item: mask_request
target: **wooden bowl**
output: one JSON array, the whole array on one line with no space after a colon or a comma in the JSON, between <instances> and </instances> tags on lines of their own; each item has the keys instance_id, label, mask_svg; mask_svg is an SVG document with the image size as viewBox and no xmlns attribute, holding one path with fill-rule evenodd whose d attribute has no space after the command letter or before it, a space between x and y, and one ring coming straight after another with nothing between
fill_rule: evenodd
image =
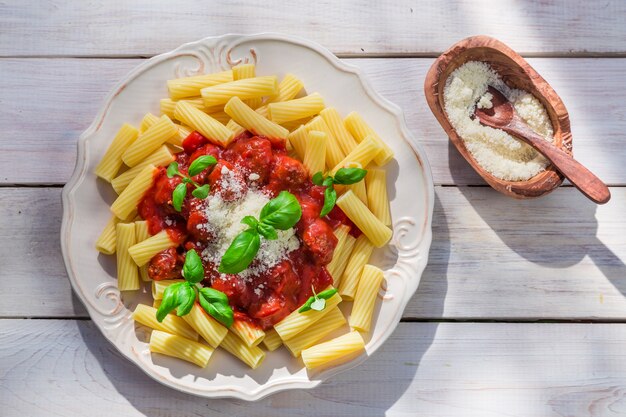
<instances>
[{"instance_id":1,"label":"wooden bowl","mask_svg":"<svg viewBox=\"0 0 626 417\"><path fill-rule=\"evenodd\" d=\"M450 123L444 109L443 94L446 81L453 71L468 61L481 61L487 63L498 73L505 83L511 87L527 91L539 99L545 107L553 125L555 145L572 155L572 138L568 113L561 99L552 88L520 55L498 40L485 36L473 36L458 42L440 56L433 64L427 74L424 85L426 99L431 110L453 143L461 154L481 177L496 190L508 196L520 199L540 197L552 191L562 183L564 177L550 165L544 170L526 181L508 181L495 177L480 166L465 146L464 142Z\"/></svg>"}]
</instances>

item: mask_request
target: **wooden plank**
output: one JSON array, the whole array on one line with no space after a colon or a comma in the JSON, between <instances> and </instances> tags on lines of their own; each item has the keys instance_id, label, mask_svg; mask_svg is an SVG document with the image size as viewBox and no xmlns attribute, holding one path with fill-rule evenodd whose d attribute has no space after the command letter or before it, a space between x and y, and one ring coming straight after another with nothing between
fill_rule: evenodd
<instances>
[{"instance_id":1,"label":"wooden plank","mask_svg":"<svg viewBox=\"0 0 626 417\"><path fill-rule=\"evenodd\" d=\"M596 207L572 188L562 188L537 201L517 201L501 196L491 189L482 187L437 187L433 231L434 239L428 264L419 288L404 313L405 319L543 319L626 320L626 265L626 222L623 215L626 199L626 188L612 188L613 199L608 205ZM0 259L5 259L1 274L6 291L0 292L0 317L86 317L85 312L80 302L73 299L59 250L59 232L61 212L60 189L1 188L0 236L13 244L0 246Z\"/></svg>"},{"instance_id":2,"label":"wooden plank","mask_svg":"<svg viewBox=\"0 0 626 417\"><path fill-rule=\"evenodd\" d=\"M5 106L0 114L0 124L3 128L0 143L4 152L0 153L0 182L9 184L22 183L49 183L62 184L68 179L74 166L77 136L88 127L102 103L104 97L114 84L141 61L137 60L67 59L0 59L0 89ZM548 80L561 95L569 109L573 126L575 155L606 182L616 185L626 184L626 172L622 167L626 158L626 149L622 144L623 133L626 129L622 99L626 94L626 85L622 76L626 68L626 59L560 59L536 58L529 61ZM451 145L425 103L422 88L423 78L433 59L351 59L346 61L361 67L369 77L377 91L404 109L406 121L418 141L424 148L431 163L435 184L485 184ZM30 161L27 170L23 164L24 159Z\"/></svg>"},{"instance_id":3,"label":"wooden plank","mask_svg":"<svg viewBox=\"0 0 626 417\"><path fill-rule=\"evenodd\" d=\"M44 415L49 416L170 416L174 415L251 416L309 416L314 409L316 415L351 416L455 416L470 417L521 416L613 416L626 414L624 395L626 388L626 324L516 324L402 323L381 350L361 366L341 374L314 389L282 392L256 402L204 399L186 395L160 385L124 359L101 335L90 321L20 320L1 320L0 325L0 403L5 417Z\"/></svg>"},{"instance_id":4,"label":"wooden plank","mask_svg":"<svg viewBox=\"0 0 626 417\"><path fill-rule=\"evenodd\" d=\"M147 56L172 49L183 43L209 36L232 32L255 33L271 30L309 38L340 54L430 54L443 51L456 41L475 34L484 34L497 37L522 53L537 54L570 54L625 53L626 28L623 24L626 5L618 0L601 3L554 1L535 3L521 3L513 0L499 1L430 0L417 3L409 0L364 3L357 0L337 2L328 1L312 3L306 1L250 3L221 0L202 2L191 0L178 1L175 8L168 2L143 1L125 2L120 0L89 2L77 0L58 2L25 2L10 0L2 5L0 16L3 35L0 39L0 56L60 55L69 56Z\"/></svg>"}]
</instances>

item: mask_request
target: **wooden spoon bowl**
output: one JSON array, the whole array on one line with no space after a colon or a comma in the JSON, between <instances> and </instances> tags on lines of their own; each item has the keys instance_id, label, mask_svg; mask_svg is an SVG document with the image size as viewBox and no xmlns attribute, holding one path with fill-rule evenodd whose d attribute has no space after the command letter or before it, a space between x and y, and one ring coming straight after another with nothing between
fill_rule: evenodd
<instances>
[{"instance_id":1,"label":"wooden spoon bowl","mask_svg":"<svg viewBox=\"0 0 626 417\"><path fill-rule=\"evenodd\" d=\"M520 199L540 197L552 191L563 182L564 178L551 164L544 170L526 181L508 181L495 177L479 165L465 146L464 142L450 123L444 108L444 89L447 79L454 70L469 61L481 61L489 64L508 86L526 91L532 94L544 105L551 120L554 132L554 144L569 154L572 155L572 138L568 113L561 99L552 88L520 55L498 40L485 36L474 36L462 40L443 53L433 64L427 74L424 85L426 99L431 110L447 134L450 140L473 168L488 184L498 191L508 196Z\"/></svg>"}]
</instances>

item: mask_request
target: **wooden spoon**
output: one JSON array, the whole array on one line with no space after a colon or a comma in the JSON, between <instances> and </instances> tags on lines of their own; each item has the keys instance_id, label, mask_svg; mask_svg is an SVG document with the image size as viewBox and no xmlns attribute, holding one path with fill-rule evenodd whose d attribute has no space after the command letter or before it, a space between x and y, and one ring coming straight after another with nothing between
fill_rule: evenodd
<instances>
[{"instance_id":1,"label":"wooden spoon","mask_svg":"<svg viewBox=\"0 0 626 417\"><path fill-rule=\"evenodd\" d=\"M492 95L492 108L476 108L475 115L483 125L502 130L528 144L545 156L566 178L587 197L598 204L605 204L611 197L608 187L595 175L565 152L552 144L536 133L522 120L506 97L498 90L490 86L487 91Z\"/></svg>"}]
</instances>

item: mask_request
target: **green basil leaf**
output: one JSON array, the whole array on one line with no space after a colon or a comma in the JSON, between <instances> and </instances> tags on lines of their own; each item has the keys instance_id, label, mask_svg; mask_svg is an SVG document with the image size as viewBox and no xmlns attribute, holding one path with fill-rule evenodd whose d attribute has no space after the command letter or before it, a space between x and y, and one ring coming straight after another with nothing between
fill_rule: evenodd
<instances>
[{"instance_id":1,"label":"green basil leaf","mask_svg":"<svg viewBox=\"0 0 626 417\"><path fill-rule=\"evenodd\" d=\"M191 178L187 177L183 177L182 180L183 183L187 184L192 183L192 182Z\"/></svg>"},{"instance_id":2,"label":"green basil leaf","mask_svg":"<svg viewBox=\"0 0 626 417\"><path fill-rule=\"evenodd\" d=\"M166 316L180 304L177 299L177 295L179 287L183 284L182 282L173 284L165 288L162 301L156 313L156 317L158 322L162 322Z\"/></svg>"},{"instance_id":3,"label":"green basil leaf","mask_svg":"<svg viewBox=\"0 0 626 417\"><path fill-rule=\"evenodd\" d=\"M332 288L321 292L318 294L317 295L318 298L327 299L331 298L331 297L337 293L337 289L336 288Z\"/></svg>"},{"instance_id":4,"label":"green basil leaf","mask_svg":"<svg viewBox=\"0 0 626 417\"><path fill-rule=\"evenodd\" d=\"M232 309L228 304L228 300L225 294L211 288L201 288L199 295L199 302L202 308L211 316L223 324L227 327L231 326L234 320L234 315ZM215 298L213 292L221 294L223 297Z\"/></svg>"},{"instance_id":5,"label":"green basil leaf","mask_svg":"<svg viewBox=\"0 0 626 417\"><path fill-rule=\"evenodd\" d=\"M286 230L294 226L299 220L302 214L301 206L294 195L286 191L282 191L277 197L269 201L262 209L260 215L260 222L272 226L277 229Z\"/></svg>"},{"instance_id":6,"label":"green basil leaf","mask_svg":"<svg viewBox=\"0 0 626 417\"><path fill-rule=\"evenodd\" d=\"M325 189L324 196L324 203L322 209L320 213L320 217L324 217L332 210L335 205L337 199L337 195L334 187L330 186Z\"/></svg>"},{"instance_id":7,"label":"green basil leaf","mask_svg":"<svg viewBox=\"0 0 626 417\"><path fill-rule=\"evenodd\" d=\"M217 303L228 304L228 297L222 292L213 288L209 287L202 287L199 291L202 296L210 303Z\"/></svg>"},{"instance_id":8,"label":"green basil leaf","mask_svg":"<svg viewBox=\"0 0 626 417\"><path fill-rule=\"evenodd\" d=\"M326 300L322 298L316 298L311 304L311 309L317 311L321 311L325 309L326 305Z\"/></svg>"},{"instance_id":9,"label":"green basil leaf","mask_svg":"<svg viewBox=\"0 0 626 417\"><path fill-rule=\"evenodd\" d=\"M189 167L188 172L189 176L194 176L199 174L203 171L210 166L215 165L217 162L216 158L211 155L203 155L194 160Z\"/></svg>"},{"instance_id":10,"label":"green basil leaf","mask_svg":"<svg viewBox=\"0 0 626 417\"><path fill-rule=\"evenodd\" d=\"M313 296L311 296L300 308L298 311L298 312L302 313L307 311L311 309L311 307L312 303L317 299Z\"/></svg>"},{"instance_id":11,"label":"green basil leaf","mask_svg":"<svg viewBox=\"0 0 626 417\"><path fill-rule=\"evenodd\" d=\"M265 238L269 240L276 240L278 237L276 229L273 227L264 223L259 223L257 229L259 234L260 234Z\"/></svg>"},{"instance_id":12,"label":"green basil leaf","mask_svg":"<svg viewBox=\"0 0 626 417\"><path fill-rule=\"evenodd\" d=\"M167 174L168 178L172 178L179 173L178 164L177 162L171 162L167 168Z\"/></svg>"},{"instance_id":13,"label":"green basil leaf","mask_svg":"<svg viewBox=\"0 0 626 417\"><path fill-rule=\"evenodd\" d=\"M246 224L247 225L251 228L253 229L257 229L258 224L258 220L252 216L245 216L241 221L242 224Z\"/></svg>"},{"instance_id":14,"label":"green basil leaf","mask_svg":"<svg viewBox=\"0 0 626 417\"><path fill-rule=\"evenodd\" d=\"M209 184L205 184L205 185L198 187L192 191L192 195L197 198L199 199L203 199L207 198L208 194L209 194L210 188Z\"/></svg>"},{"instance_id":15,"label":"green basil leaf","mask_svg":"<svg viewBox=\"0 0 626 417\"><path fill-rule=\"evenodd\" d=\"M177 316L181 317L188 314L192 308L196 298L196 294L191 283L186 282L178 288L177 295L177 299L180 303L177 309Z\"/></svg>"},{"instance_id":16,"label":"green basil leaf","mask_svg":"<svg viewBox=\"0 0 626 417\"><path fill-rule=\"evenodd\" d=\"M200 282L204 279L204 269L201 258L195 250L196 249L191 249L186 253L185 260L182 273L185 280L193 284Z\"/></svg>"},{"instance_id":17,"label":"green basil leaf","mask_svg":"<svg viewBox=\"0 0 626 417\"><path fill-rule=\"evenodd\" d=\"M237 236L226 251L221 260L218 271L222 273L235 274L245 270L250 264L252 262L258 251L260 246L260 237L256 230L249 229L237 235Z\"/></svg>"},{"instance_id":18,"label":"green basil leaf","mask_svg":"<svg viewBox=\"0 0 626 417\"><path fill-rule=\"evenodd\" d=\"M330 187L334 184L334 180L332 176L329 176L325 178L322 183L322 186L329 187Z\"/></svg>"},{"instance_id":19,"label":"green basil leaf","mask_svg":"<svg viewBox=\"0 0 626 417\"><path fill-rule=\"evenodd\" d=\"M322 186L324 178L323 179L323 175L321 171L320 171L318 172L317 172L312 176L312 180L313 184L320 186Z\"/></svg>"},{"instance_id":20,"label":"green basil leaf","mask_svg":"<svg viewBox=\"0 0 626 417\"><path fill-rule=\"evenodd\" d=\"M172 197L172 205L176 211L181 212L183 202L186 196L187 190L187 186L185 183L181 183L176 186L173 192Z\"/></svg>"},{"instance_id":21,"label":"green basil leaf","mask_svg":"<svg viewBox=\"0 0 626 417\"><path fill-rule=\"evenodd\" d=\"M367 170L360 168L341 168L335 173L334 180L335 184L350 185L358 182L362 180L367 174Z\"/></svg>"}]
</instances>

